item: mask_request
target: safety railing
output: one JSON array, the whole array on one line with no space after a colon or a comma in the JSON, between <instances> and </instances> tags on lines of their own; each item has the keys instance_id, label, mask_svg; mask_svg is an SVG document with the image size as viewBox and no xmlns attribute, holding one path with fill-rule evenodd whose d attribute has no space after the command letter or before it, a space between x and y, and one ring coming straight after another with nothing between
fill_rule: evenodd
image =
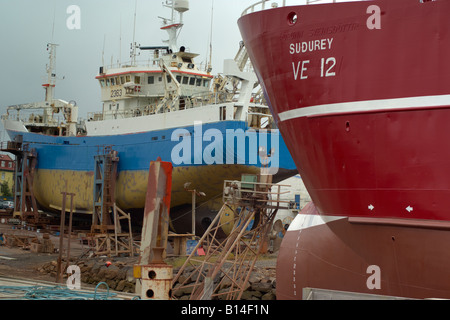
<instances>
[{"instance_id":1,"label":"safety railing","mask_svg":"<svg viewBox=\"0 0 450 320\"><path fill-rule=\"evenodd\" d=\"M243 16L249 13L252 13L256 11L261 11L266 9L266 3L271 0L262 0L252 5L245 9L241 15L242 16ZM278 3L274 2L271 4L271 8L275 8L278 7ZM282 0L281 5L283 8L286 4L286 0Z\"/></svg>"},{"instance_id":2,"label":"safety railing","mask_svg":"<svg viewBox=\"0 0 450 320\"><path fill-rule=\"evenodd\" d=\"M286 0L282 0L278 2L273 2L273 0L262 0L248 7L242 12L241 16L243 16L249 13L257 12L258 11L262 11L271 8L285 7L286 5ZM324 3L335 3L339 1L335 0L307 0L305 5ZM270 8L267 2L271 1Z\"/></svg>"}]
</instances>

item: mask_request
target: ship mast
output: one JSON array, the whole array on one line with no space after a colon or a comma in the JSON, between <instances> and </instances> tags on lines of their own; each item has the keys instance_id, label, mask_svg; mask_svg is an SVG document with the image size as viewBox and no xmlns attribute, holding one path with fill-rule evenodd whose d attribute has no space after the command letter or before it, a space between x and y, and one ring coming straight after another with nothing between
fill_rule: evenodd
<instances>
[{"instance_id":1,"label":"ship mast","mask_svg":"<svg viewBox=\"0 0 450 320\"><path fill-rule=\"evenodd\" d=\"M164 6L169 8L172 10L171 19L160 17L159 18L163 19L163 27L160 28L167 31L170 38L164 42L168 42L169 49L173 52L178 52L177 39L180 31L183 26L183 13L189 10L189 0L166 0ZM179 21L175 21L175 11L179 12Z\"/></svg>"},{"instance_id":2,"label":"ship mast","mask_svg":"<svg viewBox=\"0 0 450 320\"><path fill-rule=\"evenodd\" d=\"M45 101L52 101L54 97L54 91L56 80L56 76L55 72L56 66L56 47L59 45L52 43L48 43L47 46L47 51L49 51L49 65L48 63L46 67L47 75L47 83L46 83L42 85L45 89Z\"/></svg>"}]
</instances>

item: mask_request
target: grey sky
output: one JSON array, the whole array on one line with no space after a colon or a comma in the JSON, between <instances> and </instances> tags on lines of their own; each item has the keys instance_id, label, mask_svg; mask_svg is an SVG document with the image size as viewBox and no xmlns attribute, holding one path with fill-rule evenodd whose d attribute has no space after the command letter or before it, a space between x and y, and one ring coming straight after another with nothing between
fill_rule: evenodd
<instances>
[{"instance_id":1,"label":"grey sky","mask_svg":"<svg viewBox=\"0 0 450 320\"><path fill-rule=\"evenodd\" d=\"M48 61L47 43L51 42L59 44L57 51L56 72L58 79L54 97L67 101L75 100L79 107L79 117L86 118L87 112L101 112L100 90L98 82L95 78L104 58L105 64L129 61L130 45L133 38L133 25L136 0L0 0L0 110L0 114L4 114L7 106L44 100L44 91L42 86L46 81L46 65ZM184 14L184 26L179 37L178 46L184 45L192 52L200 54L196 59L196 63L205 63L207 59L211 29L211 10L213 4L212 53L213 74L221 73L223 69L223 59L235 58L241 38L237 25L237 21L244 9L260 0L189 0L190 10ZM162 45L168 34L161 29L161 20L157 16L170 17L171 11L161 5L166 0L137 0L137 8L135 41L144 46ZM80 8L81 26L80 30L70 30L65 23L71 15L66 9L73 4ZM305 4L306 0L285 0L288 5ZM7 139L0 124L1 140ZM274 0L267 3L282 1Z\"/></svg>"},{"instance_id":2,"label":"grey sky","mask_svg":"<svg viewBox=\"0 0 450 320\"><path fill-rule=\"evenodd\" d=\"M103 46L105 64L116 62L121 57L122 62L129 60L130 45L133 35L135 0L0 0L0 50L1 54L0 65L1 74L0 81L0 113L4 113L7 106L17 104L44 100L45 69L48 59L46 44L51 41L60 45L57 49L56 74L61 80L57 83L55 97L68 101L75 100L80 108L80 117L86 117L87 112L101 110L99 85L95 78L102 63ZM213 73L222 72L223 59L234 58L241 38L236 22L242 11L257 0L214 0L213 31ZM184 26L179 38L178 44L183 45L200 55L196 63L205 62L209 43L211 24L211 8L212 0L190 0L190 10L184 14ZM161 45L163 40L167 39L167 33L161 29L161 20L157 16L170 17L171 11L161 5L163 0L137 0L136 41L142 45ZM65 12L72 3L81 9L81 28L77 30L69 30L66 25L66 20L72 15Z\"/></svg>"}]
</instances>

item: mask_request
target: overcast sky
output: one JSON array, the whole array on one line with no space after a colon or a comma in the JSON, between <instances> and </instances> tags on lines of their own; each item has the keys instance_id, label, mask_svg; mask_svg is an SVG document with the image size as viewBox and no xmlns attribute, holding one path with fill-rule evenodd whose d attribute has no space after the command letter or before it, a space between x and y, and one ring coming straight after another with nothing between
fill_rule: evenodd
<instances>
[{"instance_id":1,"label":"overcast sky","mask_svg":"<svg viewBox=\"0 0 450 320\"><path fill-rule=\"evenodd\" d=\"M44 91L41 85L46 82L46 65L48 61L47 42L58 43L56 66L57 82L55 97L66 101L75 100L80 108L79 113L80 118L86 118L87 112L101 111L100 90L98 82L95 78L102 63L102 56L106 65L119 60L123 62L129 60L130 44L133 38L133 25L136 0L0 0L0 73L0 114L4 113L7 106L44 100ZM206 61L211 33L211 12L213 12L212 41L213 74L223 72L223 59L235 58L241 38L236 22L244 9L258 1L256 0L189 0L190 10L184 14L184 25L178 41L179 46L184 45L192 52L201 54L196 59L197 64ZM166 0L137 0L136 30L135 41L144 46L162 45L168 34L161 29L161 20L158 16L170 18L171 11L161 5ZM73 15L66 10L72 5L80 7L80 29L70 30L67 26L67 20ZM287 0L287 4L304 4L306 0Z\"/></svg>"},{"instance_id":2,"label":"overcast sky","mask_svg":"<svg viewBox=\"0 0 450 320\"><path fill-rule=\"evenodd\" d=\"M0 112L4 114L6 106L44 100L44 91L41 85L45 83L48 58L46 47L48 41L59 44L57 49L56 72L58 80L54 97L68 101L75 100L80 108L80 117L86 118L87 111L101 111L100 92L99 86L95 78L102 63L102 52L106 64L110 64L112 58L115 63L120 57L123 62L129 60L130 44L133 38L133 25L136 0L0 0L0 48L1 52L0 67ZM213 73L222 72L223 59L234 58L241 38L236 22L243 10L257 1L251 0L189 0L190 10L184 14L184 25L177 44L186 46L192 52L201 54L196 60L197 64L206 60L211 30L211 12L213 3ZM158 16L170 18L171 11L162 6L163 0L137 0L136 31L135 40L142 45L163 45L162 41L167 39L167 32L160 30L161 20ZM75 3L80 9L80 29L70 30L65 23L73 15L67 12L67 8Z\"/></svg>"}]
</instances>

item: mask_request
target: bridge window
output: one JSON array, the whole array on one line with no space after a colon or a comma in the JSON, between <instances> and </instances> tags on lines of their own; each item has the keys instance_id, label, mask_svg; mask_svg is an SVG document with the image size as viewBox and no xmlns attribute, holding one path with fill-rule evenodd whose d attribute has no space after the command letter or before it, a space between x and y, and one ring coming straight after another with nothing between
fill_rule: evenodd
<instances>
[{"instance_id":1,"label":"bridge window","mask_svg":"<svg viewBox=\"0 0 450 320\"><path fill-rule=\"evenodd\" d=\"M148 76L148 84L154 84L154 76Z\"/></svg>"}]
</instances>

